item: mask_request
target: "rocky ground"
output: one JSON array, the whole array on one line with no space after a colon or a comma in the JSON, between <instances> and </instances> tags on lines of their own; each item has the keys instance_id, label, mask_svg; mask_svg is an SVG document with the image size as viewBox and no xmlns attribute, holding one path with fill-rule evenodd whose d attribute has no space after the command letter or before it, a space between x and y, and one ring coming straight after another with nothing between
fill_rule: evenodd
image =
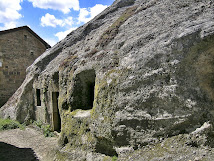
<instances>
[{"instance_id":1,"label":"rocky ground","mask_svg":"<svg viewBox=\"0 0 214 161\"><path fill-rule=\"evenodd\" d=\"M126 147L120 148L121 152L118 151L119 155L117 159L119 161L124 161L128 160L133 161L179 161L183 160L194 161L212 161L214 157L214 151L212 141L208 136L212 130L211 124L205 123L202 127L190 134L181 134L176 136L164 138L157 139L152 143L137 150L130 148ZM55 156L57 151L57 137L45 137L41 132L36 129L28 126L25 130L16 129L3 131L0 132L0 161L54 161L64 161L64 159L60 159ZM96 153L93 157L86 152L82 152L86 155L84 160L91 161L99 161L103 160L108 161L112 161L113 157L106 156ZM65 153L64 151L63 155L68 155L69 160L75 160L72 155L75 155L75 153Z\"/></svg>"},{"instance_id":2,"label":"rocky ground","mask_svg":"<svg viewBox=\"0 0 214 161\"><path fill-rule=\"evenodd\" d=\"M57 147L57 137L44 137L44 135L39 131L33 128L28 127L24 130L17 129L11 130L1 131L0 134L0 160L3 161L36 161L40 160L43 161L43 160L47 161L48 160L47 155L50 151Z\"/></svg>"}]
</instances>

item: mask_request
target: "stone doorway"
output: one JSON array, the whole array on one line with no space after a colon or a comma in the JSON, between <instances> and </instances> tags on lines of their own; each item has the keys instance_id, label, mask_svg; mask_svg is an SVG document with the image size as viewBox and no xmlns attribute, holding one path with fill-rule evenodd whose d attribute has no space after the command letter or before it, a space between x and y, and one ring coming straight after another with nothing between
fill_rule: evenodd
<instances>
[{"instance_id":1,"label":"stone doorway","mask_svg":"<svg viewBox=\"0 0 214 161\"><path fill-rule=\"evenodd\" d=\"M61 121L59 112L58 103L59 92L52 92L52 100L53 112L52 116L53 130L56 131L60 132L61 130Z\"/></svg>"}]
</instances>

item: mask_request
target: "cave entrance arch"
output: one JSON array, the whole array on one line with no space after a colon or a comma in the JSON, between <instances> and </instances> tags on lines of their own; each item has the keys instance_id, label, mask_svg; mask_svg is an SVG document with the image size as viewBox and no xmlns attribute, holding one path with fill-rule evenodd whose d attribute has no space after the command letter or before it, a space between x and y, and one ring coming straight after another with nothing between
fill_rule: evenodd
<instances>
[{"instance_id":1,"label":"cave entrance arch","mask_svg":"<svg viewBox=\"0 0 214 161\"><path fill-rule=\"evenodd\" d=\"M94 70L92 69L88 70L86 70L76 75L74 82L73 100L72 106L73 110L78 109L87 110L92 109L93 105L94 97L94 93L95 81L96 75Z\"/></svg>"},{"instance_id":2,"label":"cave entrance arch","mask_svg":"<svg viewBox=\"0 0 214 161\"><path fill-rule=\"evenodd\" d=\"M60 132L61 130L61 121L59 112L58 103L59 92L52 92L52 99L53 113L52 118L53 126L53 130L56 131Z\"/></svg>"}]
</instances>

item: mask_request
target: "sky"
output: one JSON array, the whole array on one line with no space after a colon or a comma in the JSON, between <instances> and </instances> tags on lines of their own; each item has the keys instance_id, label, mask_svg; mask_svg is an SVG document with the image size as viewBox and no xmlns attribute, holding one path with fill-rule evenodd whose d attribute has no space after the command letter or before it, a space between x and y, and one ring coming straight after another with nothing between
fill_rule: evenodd
<instances>
[{"instance_id":1,"label":"sky","mask_svg":"<svg viewBox=\"0 0 214 161\"><path fill-rule=\"evenodd\" d=\"M68 34L75 29L89 21L113 3L114 0L0 0L0 31L27 25L43 39L52 46L62 39Z\"/></svg>"}]
</instances>

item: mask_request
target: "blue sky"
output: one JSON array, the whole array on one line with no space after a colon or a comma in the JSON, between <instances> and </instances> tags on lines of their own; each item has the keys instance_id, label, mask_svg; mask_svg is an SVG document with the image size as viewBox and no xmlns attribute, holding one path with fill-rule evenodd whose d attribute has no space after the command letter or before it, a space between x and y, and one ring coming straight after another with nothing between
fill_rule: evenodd
<instances>
[{"instance_id":1,"label":"blue sky","mask_svg":"<svg viewBox=\"0 0 214 161\"><path fill-rule=\"evenodd\" d=\"M73 30L89 21L90 20L106 8L112 4L114 0L0 0L0 31L21 26L27 25L41 37L46 41L52 46L57 42L64 38L65 36Z\"/></svg>"}]
</instances>

